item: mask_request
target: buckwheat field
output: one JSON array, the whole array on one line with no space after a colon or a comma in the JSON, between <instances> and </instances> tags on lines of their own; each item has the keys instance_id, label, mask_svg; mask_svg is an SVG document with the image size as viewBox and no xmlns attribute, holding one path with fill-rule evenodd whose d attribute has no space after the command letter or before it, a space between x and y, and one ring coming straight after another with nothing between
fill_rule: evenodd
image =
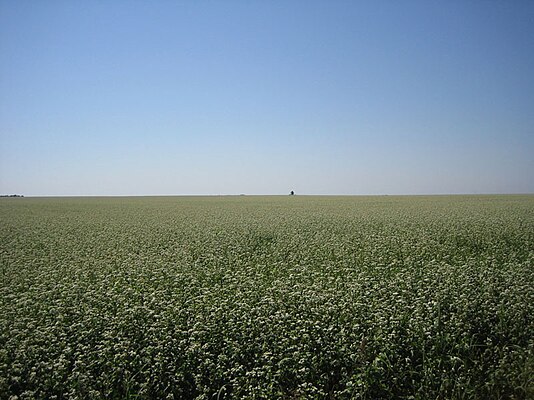
<instances>
[{"instance_id":1,"label":"buckwheat field","mask_svg":"<svg viewBox=\"0 0 534 400\"><path fill-rule=\"evenodd\" d=\"M103 198L0 198L0 399L228 399L232 398L283 399L533 399L534 393L534 195L514 196L342 197L276 196Z\"/></svg>"}]
</instances>

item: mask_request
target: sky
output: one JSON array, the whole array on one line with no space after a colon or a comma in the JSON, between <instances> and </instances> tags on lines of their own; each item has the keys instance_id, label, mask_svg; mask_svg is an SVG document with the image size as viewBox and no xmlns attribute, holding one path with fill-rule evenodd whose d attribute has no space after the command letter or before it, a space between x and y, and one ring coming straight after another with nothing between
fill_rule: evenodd
<instances>
[{"instance_id":1,"label":"sky","mask_svg":"<svg viewBox=\"0 0 534 400\"><path fill-rule=\"evenodd\" d=\"M162 195L289 194L393 194L534 193L534 1L178 1L0 1L0 193L31 195Z\"/></svg>"}]
</instances>

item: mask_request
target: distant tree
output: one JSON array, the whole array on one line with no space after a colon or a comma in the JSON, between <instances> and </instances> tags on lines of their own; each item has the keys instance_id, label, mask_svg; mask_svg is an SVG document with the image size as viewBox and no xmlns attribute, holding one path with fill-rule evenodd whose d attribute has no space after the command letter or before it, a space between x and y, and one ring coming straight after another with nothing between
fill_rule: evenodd
<instances>
[{"instance_id":1,"label":"distant tree","mask_svg":"<svg viewBox=\"0 0 534 400\"><path fill-rule=\"evenodd\" d=\"M294 195L295 194L293 190L290 192L290 195Z\"/></svg>"}]
</instances>

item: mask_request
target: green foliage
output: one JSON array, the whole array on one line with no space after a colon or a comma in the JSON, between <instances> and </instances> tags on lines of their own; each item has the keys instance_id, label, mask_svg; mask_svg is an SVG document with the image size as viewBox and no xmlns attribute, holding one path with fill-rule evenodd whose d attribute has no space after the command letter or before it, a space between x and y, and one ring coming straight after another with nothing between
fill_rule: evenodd
<instances>
[{"instance_id":1,"label":"green foliage","mask_svg":"<svg viewBox=\"0 0 534 400\"><path fill-rule=\"evenodd\" d=\"M218 399L227 398L466 399L525 399L534 397L534 196L368 197L244 196L201 198L104 198L0 200L0 399L164 398Z\"/></svg>"}]
</instances>

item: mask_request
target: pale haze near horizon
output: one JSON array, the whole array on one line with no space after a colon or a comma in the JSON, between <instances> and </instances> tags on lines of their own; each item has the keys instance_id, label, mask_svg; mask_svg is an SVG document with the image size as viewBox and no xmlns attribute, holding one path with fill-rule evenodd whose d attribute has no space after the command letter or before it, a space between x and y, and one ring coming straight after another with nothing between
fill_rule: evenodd
<instances>
[{"instance_id":1,"label":"pale haze near horizon","mask_svg":"<svg viewBox=\"0 0 534 400\"><path fill-rule=\"evenodd\" d=\"M200 2L0 1L0 193L31 195L95 195L282 194L366 194L534 193L534 2L388 2L296 2Z\"/></svg>"}]
</instances>

